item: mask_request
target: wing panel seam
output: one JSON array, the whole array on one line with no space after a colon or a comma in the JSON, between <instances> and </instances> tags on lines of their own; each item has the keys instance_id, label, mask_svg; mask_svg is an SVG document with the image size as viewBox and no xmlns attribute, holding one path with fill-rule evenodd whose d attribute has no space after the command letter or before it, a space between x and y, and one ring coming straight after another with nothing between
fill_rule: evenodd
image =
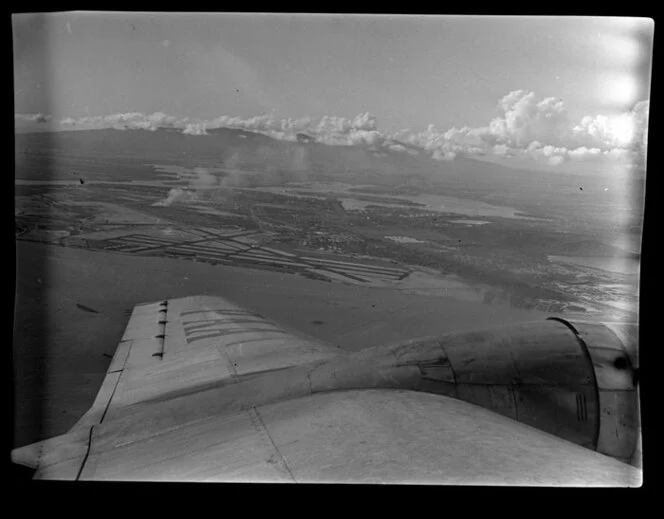
<instances>
[{"instance_id":1,"label":"wing panel seam","mask_svg":"<svg viewBox=\"0 0 664 519\"><path fill-rule=\"evenodd\" d=\"M95 426L93 424L90 428L89 433L86 451L80 467L76 477L74 481L79 481L83 471L88 459L91 449L92 440L93 432Z\"/></svg>"},{"instance_id":2,"label":"wing panel seam","mask_svg":"<svg viewBox=\"0 0 664 519\"><path fill-rule=\"evenodd\" d=\"M116 381L112 392L107 402L99 422L101 424L103 421L108 411L113 400L115 394L120 382L122 375L120 375Z\"/></svg>"},{"instance_id":3,"label":"wing panel seam","mask_svg":"<svg viewBox=\"0 0 664 519\"><path fill-rule=\"evenodd\" d=\"M285 468L293 482L298 483L292 472L285 459L279 449L275 443L263 421L257 408L253 406L250 410L255 416L261 429L264 431L273 447L277 456L278 456L282 466Z\"/></svg>"}]
</instances>

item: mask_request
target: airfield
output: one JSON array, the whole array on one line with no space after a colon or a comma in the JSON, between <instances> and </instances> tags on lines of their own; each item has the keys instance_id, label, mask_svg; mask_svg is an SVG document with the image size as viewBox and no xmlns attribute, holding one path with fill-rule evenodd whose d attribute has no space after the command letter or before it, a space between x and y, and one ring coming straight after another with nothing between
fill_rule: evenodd
<instances>
[{"instance_id":1,"label":"airfield","mask_svg":"<svg viewBox=\"0 0 664 519\"><path fill-rule=\"evenodd\" d=\"M634 319L637 304L638 252L623 250L567 229L561 230L559 220L481 201L441 195L403 193L337 182L283 182L277 186L224 186L224 176L207 168L171 168L165 181L162 166L153 166L155 180L17 181L16 223L18 239L113 253L167 257L204 263L273 270L330 282L355 283L408 290L464 293L466 297L544 311L605 315L616 321Z\"/></svg>"},{"instance_id":2,"label":"airfield","mask_svg":"<svg viewBox=\"0 0 664 519\"><path fill-rule=\"evenodd\" d=\"M66 432L92 403L132 308L136 303L196 294L220 295L278 322L350 351L420 336L559 315L576 318L634 321L637 317L640 205L631 203L620 205L598 180L586 179L581 193L575 180L540 179L536 186L523 181L525 173L507 171L501 181L499 167L468 160L449 165L402 153L276 141L261 135L225 130L200 138L162 129L158 132L101 130L17 135L15 198L17 250L17 291L15 337L16 403L15 446Z\"/></svg>"}]
</instances>

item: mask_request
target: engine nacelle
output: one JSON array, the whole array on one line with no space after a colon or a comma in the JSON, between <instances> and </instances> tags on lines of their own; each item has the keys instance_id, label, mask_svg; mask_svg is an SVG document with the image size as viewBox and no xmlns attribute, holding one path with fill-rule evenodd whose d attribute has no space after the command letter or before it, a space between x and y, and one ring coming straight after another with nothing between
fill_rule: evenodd
<instances>
[{"instance_id":1,"label":"engine nacelle","mask_svg":"<svg viewBox=\"0 0 664 519\"><path fill-rule=\"evenodd\" d=\"M419 376L414 389L452 396L484 407L523 423L634 465L640 466L640 435L637 386L638 382L637 329L635 325L578 322L573 324L560 318L551 318L545 321L479 331L457 333L413 341L391 348L399 366L419 367Z\"/></svg>"}]
</instances>

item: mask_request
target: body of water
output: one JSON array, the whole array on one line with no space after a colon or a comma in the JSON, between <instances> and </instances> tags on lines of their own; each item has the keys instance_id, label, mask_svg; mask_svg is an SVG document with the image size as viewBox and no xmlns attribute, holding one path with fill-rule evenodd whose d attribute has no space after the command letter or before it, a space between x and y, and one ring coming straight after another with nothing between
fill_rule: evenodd
<instances>
[{"instance_id":1,"label":"body of water","mask_svg":"<svg viewBox=\"0 0 664 519\"><path fill-rule=\"evenodd\" d=\"M496 217L531 220L536 219L528 216L524 216L514 208L494 205L476 200L433 194L422 194L410 195L386 193L382 196L388 196L393 199L403 200L403 205L396 202L386 202L377 197L375 201L369 199L372 195L365 193L361 193L362 199L355 198L360 195L351 190L358 187L343 183L333 182L318 182L316 183L295 183L282 186L255 188L258 190L294 196L317 197L301 191L314 191L329 195L339 195L339 200L345 210L364 210L370 205L403 209L407 208L445 213L457 214L470 217ZM412 202L420 205L413 207Z\"/></svg>"},{"instance_id":2,"label":"body of water","mask_svg":"<svg viewBox=\"0 0 664 519\"><path fill-rule=\"evenodd\" d=\"M386 236L385 238L389 239L398 243L425 243L424 241L416 239L406 236Z\"/></svg>"},{"instance_id":3,"label":"body of water","mask_svg":"<svg viewBox=\"0 0 664 519\"><path fill-rule=\"evenodd\" d=\"M551 255L547 257L550 262L565 263L597 269L609 272L625 274L638 274L640 267L640 261L630 257L582 257L560 256Z\"/></svg>"},{"instance_id":4,"label":"body of water","mask_svg":"<svg viewBox=\"0 0 664 519\"><path fill-rule=\"evenodd\" d=\"M490 223L490 222L482 220L450 220L447 222L451 223L455 223L471 225L482 225Z\"/></svg>"}]
</instances>

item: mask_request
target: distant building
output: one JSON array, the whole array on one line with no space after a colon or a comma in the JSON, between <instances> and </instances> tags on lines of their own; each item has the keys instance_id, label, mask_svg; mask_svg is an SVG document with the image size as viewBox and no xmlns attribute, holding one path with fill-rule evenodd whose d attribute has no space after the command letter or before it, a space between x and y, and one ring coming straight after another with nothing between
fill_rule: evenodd
<instances>
[{"instance_id":1,"label":"distant building","mask_svg":"<svg viewBox=\"0 0 664 519\"><path fill-rule=\"evenodd\" d=\"M310 143L315 142L315 138L309 135L302 133L297 133L296 136L298 142L303 143Z\"/></svg>"}]
</instances>

